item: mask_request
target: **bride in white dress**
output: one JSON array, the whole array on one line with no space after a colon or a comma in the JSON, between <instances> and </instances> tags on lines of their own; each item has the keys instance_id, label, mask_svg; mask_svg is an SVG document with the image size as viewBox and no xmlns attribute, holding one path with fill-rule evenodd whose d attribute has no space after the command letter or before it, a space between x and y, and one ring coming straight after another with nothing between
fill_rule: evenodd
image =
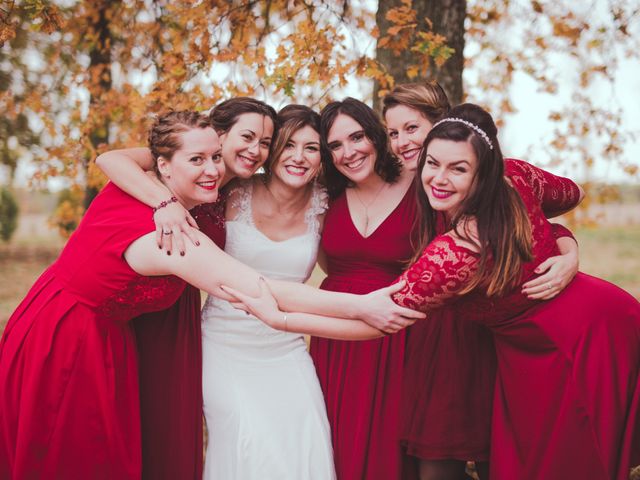
<instances>
[{"instance_id":1,"label":"bride in white dress","mask_svg":"<svg viewBox=\"0 0 640 480\"><path fill-rule=\"evenodd\" d=\"M256 318L234 308L228 302L209 296L202 311L204 412L208 431L208 444L205 461L204 480L323 480L335 478L330 432L323 398L314 367L302 335L274 330ZM323 216L327 206L326 192L314 182L320 168L319 116L307 107L289 105L278 114L281 126L274 143L273 154L267 166L267 173L241 182L230 192L226 210L227 228L226 252L270 278L301 282L308 278L315 264Z\"/></svg>"}]
</instances>

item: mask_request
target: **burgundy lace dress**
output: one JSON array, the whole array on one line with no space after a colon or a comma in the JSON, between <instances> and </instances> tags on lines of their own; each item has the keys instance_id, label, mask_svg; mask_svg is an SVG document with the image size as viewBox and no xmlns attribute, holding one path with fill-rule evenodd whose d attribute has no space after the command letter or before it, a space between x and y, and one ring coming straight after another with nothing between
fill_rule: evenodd
<instances>
[{"instance_id":1,"label":"burgundy lace dress","mask_svg":"<svg viewBox=\"0 0 640 480\"><path fill-rule=\"evenodd\" d=\"M124 260L123 253L133 241L154 230L151 209L132 198L112 184L108 184L96 198L56 262L42 274L9 320L0 343L0 478L119 479L138 479L142 476L137 356L131 319L143 313L168 307L176 301L186 284L175 276L145 277L134 272Z\"/></svg>"},{"instance_id":2,"label":"burgundy lace dress","mask_svg":"<svg viewBox=\"0 0 640 480\"><path fill-rule=\"evenodd\" d=\"M401 276L409 283L396 297L399 304L429 312L445 305L459 321L475 321L491 329L494 335L498 364L492 425L491 477L499 480L526 479L562 480L572 478L584 480L627 479L630 466L640 463L640 304L624 291L605 281L580 273L559 296L548 302L531 301L521 294L519 288L501 298L488 298L480 289L462 296L457 295L477 267L478 255L456 244L446 233L434 239L417 262ZM578 194L573 182L547 173L523 162L511 161L506 166L506 173L524 201L532 226L534 260L523 265L521 284L534 277L535 267L549 257L558 253L552 228L544 216L544 210L561 209ZM419 401L408 414L418 423L422 421Z\"/></svg>"},{"instance_id":3,"label":"burgundy lace dress","mask_svg":"<svg viewBox=\"0 0 640 480\"><path fill-rule=\"evenodd\" d=\"M489 461L493 396L493 387L495 383L496 359L492 332L481 323L462 321L454 309L439 308L432 311L427 322L418 322L407 330L402 400L401 442L409 455L422 459L433 460L447 459ZM564 195L561 201L554 200L543 204L543 212L548 217L576 206L578 199L577 195ZM554 238L573 237L572 233L560 224L552 224ZM438 218L437 232L446 232L444 216ZM518 160L505 159L506 168L510 163Z\"/></svg>"}]
</instances>

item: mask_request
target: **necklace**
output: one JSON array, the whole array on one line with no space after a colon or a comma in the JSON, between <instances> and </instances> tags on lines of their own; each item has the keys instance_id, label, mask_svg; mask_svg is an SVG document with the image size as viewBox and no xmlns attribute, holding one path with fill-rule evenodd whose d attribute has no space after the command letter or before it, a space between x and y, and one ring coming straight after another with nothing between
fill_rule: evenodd
<instances>
[{"instance_id":1,"label":"necklace","mask_svg":"<svg viewBox=\"0 0 640 480\"><path fill-rule=\"evenodd\" d=\"M363 236L367 237L369 222L369 216L368 209L374 204L384 188L388 183L383 181L382 185L374 196L372 200L367 204L362 200L358 191L357 187L353 189L359 202L361 203L364 209L365 216L365 220Z\"/></svg>"}]
</instances>

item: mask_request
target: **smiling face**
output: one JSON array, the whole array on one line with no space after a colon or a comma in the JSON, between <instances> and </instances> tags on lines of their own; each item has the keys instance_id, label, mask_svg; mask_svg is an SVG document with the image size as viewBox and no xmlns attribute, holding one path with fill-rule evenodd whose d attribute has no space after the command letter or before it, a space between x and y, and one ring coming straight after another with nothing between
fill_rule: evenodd
<instances>
[{"instance_id":1,"label":"smiling face","mask_svg":"<svg viewBox=\"0 0 640 480\"><path fill-rule=\"evenodd\" d=\"M430 204L434 210L445 212L451 218L471 191L478 165L478 161L472 145L467 141L454 141L435 138L430 142L427 148L426 159L421 175L422 184Z\"/></svg>"},{"instance_id":2,"label":"smiling face","mask_svg":"<svg viewBox=\"0 0 640 480\"><path fill-rule=\"evenodd\" d=\"M176 134L181 147L176 150L170 160L160 156L157 161L157 166L163 180L184 207L190 209L202 203L212 203L217 200L219 185L225 171L225 166L222 160L220 144L218 136L212 128L192 128Z\"/></svg>"},{"instance_id":3,"label":"smiling face","mask_svg":"<svg viewBox=\"0 0 640 480\"><path fill-rule=\"evenodd\" d=\"M229 130L219 136L222 143L222 155L228 172L227 177L249 178L267 159L274 129L273 121L266 116L256 113L245 113L238 116L237 120Z\"/></svg>"},{"instance_id":4,"label":"smiling face","mask_svg":"<svg viewBox=\"0 0 640 480\"><path fill-rule=\"evenodd\" d=\"M385 119L393 153L403 162L404 168L410 171L416 171L419 156L423 143L428 133L432 129L432 124L422 113L415 109L404 105L399 104L388 109L385 114Z\"/></svg>"},{"instance_id":5,"label":"smiling face","mask_svg":"<svg viewBox=\"0 0 640 480\"><path fill-rule=\"evenodd\" d=\"M327 139L327 144L332 156L333 163L338 171L356 185L375 174L376 150L374 145L366 135L362 126L350 116L343 114L338 114L328 132Z\"/></svg>"},{"instance_id":6,"label":"smiling face","mask_svg":"<svg viewBox=\"0 0 640 480\"><path fill-rule=\"evenodd\" d=\"M275 178L287 185L298 188L302 188L315 178L320 169L321 164L320 147L320 138L319 133L310 126L307 125L295 131L286 143L281 155L272 167L272 173Z\"/></svg>"}]
</instances>

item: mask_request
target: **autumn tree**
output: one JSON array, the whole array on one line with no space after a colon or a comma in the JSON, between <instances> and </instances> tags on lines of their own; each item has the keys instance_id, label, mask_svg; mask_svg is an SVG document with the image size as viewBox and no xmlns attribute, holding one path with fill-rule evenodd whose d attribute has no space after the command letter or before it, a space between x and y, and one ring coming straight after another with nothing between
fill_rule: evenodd
<instances>
[{"instance_id":1,"label":"autumn tree","mask_svg":"<svg viewBox=\"0 0 640 480\"><path fill-rule=\"evenodd\" d=\"M621 155L625 144L633 133L623 122L621 103L615 99L614 88L619 61L625 57L639 58L638 10L622 0L600 0L593 9L565 0L557 2L478 0L444 0L438 1L382 0L378 3L337 0L170 1L166 0L121 0L116 2L79 0L26 0L0 3L0 105L10 122L9 145L24 144L40 165L34 182L60 175L83 187L98 188L105 180L88 161L106 148L143 144L150 114L169 108L207 109L223 97L248 94L267 99L277 107L292 101L320 107L332 98L354 90L366 101L374 100L398 82L436 77L456 102L464 98L486 105L501 122L515 109L509 89L517 75L531 78L542 92L561 93L572 102L558 107L547 121L555 126L546 148L552 161L590 165L598 158L619 164L631 175L637 175L637 164ZM591 103L590 91L595 88L611 88L613 100L605 106ZM33 131L32 138L17 138L20 131ZM28 146L37 137L41 145ZM11 67L17 61L23 69Z\"/></svg>"},{"instance_id":2,"label":"autumn tree","mask_svg":"<svg viewBox=\"0 0 640 480\"><path fill-rule=\"evenodd\" d=\"M376 16L376 21L381 34L377 40L376 59L393 78L395 83L405 83L425 79L436 80L441 84L455 105L463 100L464 24L466 16L466 0L417 1L413 6L411 0L379 0ZM374 88L374 102L379 98L382 88L377 81Z\"/></svg>"}]
</instances>

